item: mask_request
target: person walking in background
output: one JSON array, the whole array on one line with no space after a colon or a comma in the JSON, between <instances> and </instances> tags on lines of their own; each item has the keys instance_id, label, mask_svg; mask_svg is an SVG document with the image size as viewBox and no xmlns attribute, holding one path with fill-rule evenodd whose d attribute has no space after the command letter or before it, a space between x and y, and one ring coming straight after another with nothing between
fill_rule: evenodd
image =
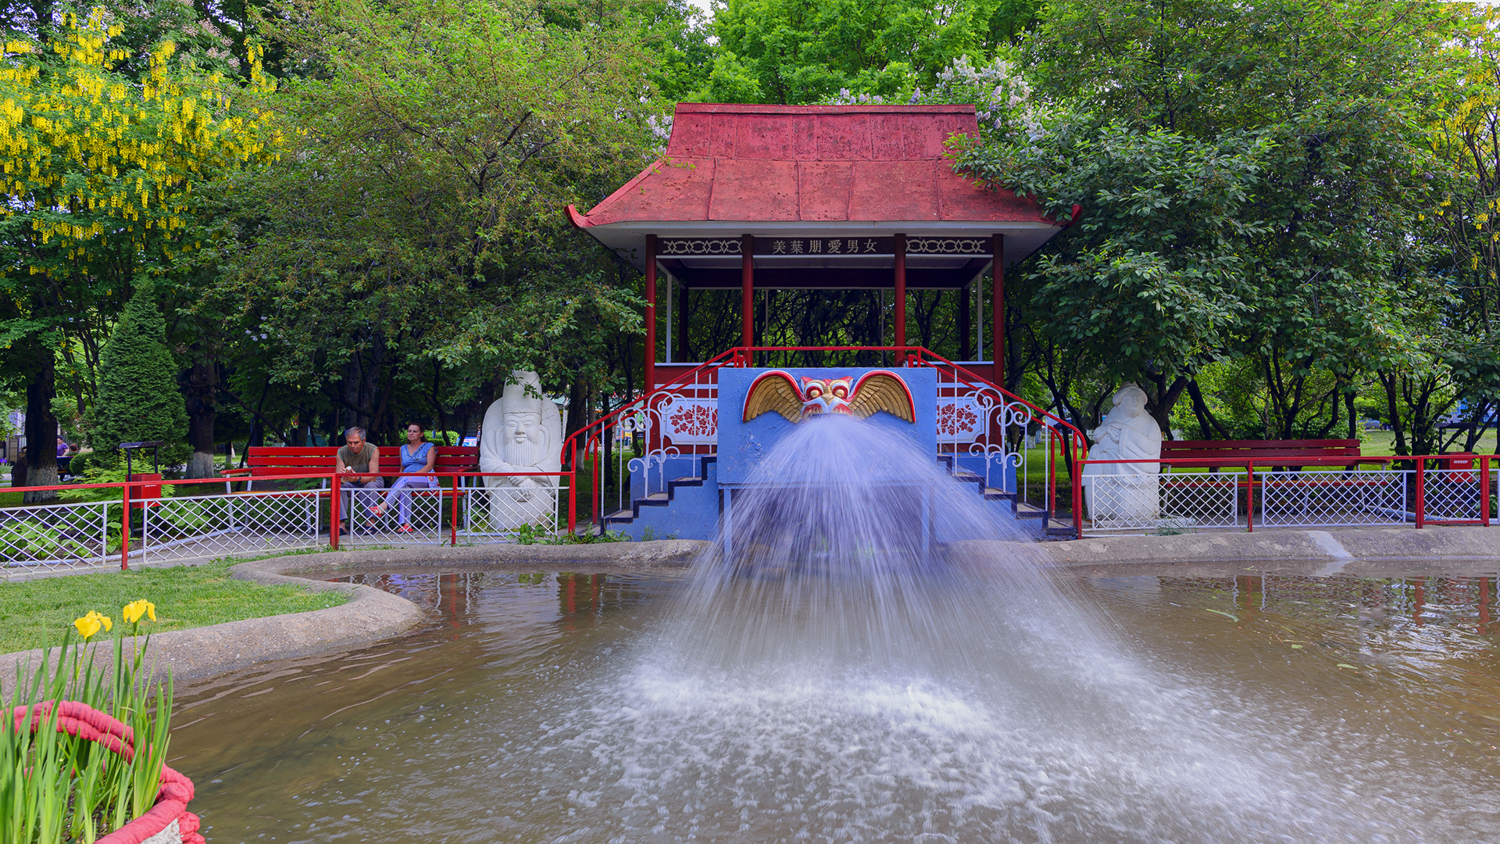
<instances>
[{"instance_id":1,"label":"person walking in background","mask_svg":"<svg viewBox=\"0 0 1500 844\"><path fill-rule=\"evenodd\" d=\"M377 447L367 443L365 429L358 427L352 427L346 430L346 445L339 448L336 457L336 472L343 476L341 483L350 489L350 523L352 528L357 510L371 509L371 502L378 500L378 493L367 491L383 489L383 481L379 474L379 452ZM367 527L375 527L372 519L366 522Z\"/></svg>"},{"instance_id":2,"label":"person walking in background","mask_svg":"<svg viewBox=\"0 0 1500 844\"><path fill-rule=\"evenodd\" d=\"M21 448L18 452L16 459L12 466L11 477L11 488L23 487L27 486L28 463L27 449Z\"/></svg>"},{"instance_id":3,"label":"person walking in background","mask_svg":"<svg viewBox=\"0 0 1500 844\"><path fill-rule=\"evenodd\" d=\"M400 447L399 454L402 475L386 494L383 503L370 509L376 517L382 517L394 499L399 503L399 532L410 533L414 531L410 523L411 494L408 490L412 488L432 489L438 486L435 470L436 451L433 444L424 440L424 427L419 423L412 422L406 429L407 443Z\"/></svg>"}]
</instances>

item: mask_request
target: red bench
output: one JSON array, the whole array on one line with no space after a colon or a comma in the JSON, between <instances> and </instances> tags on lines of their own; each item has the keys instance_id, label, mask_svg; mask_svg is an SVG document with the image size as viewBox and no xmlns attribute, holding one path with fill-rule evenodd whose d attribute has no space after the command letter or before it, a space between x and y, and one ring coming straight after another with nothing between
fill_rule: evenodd
<instances>
[{"instance_id":1,"label":"red bench","mask_svg":"<svg viewBox=\"0 0 1500 844\"><path fill-rule=\"evenodd\" d=\"M338 447L287 447L253 446L248 449L245 467L221 471L227 480L245 479L248 492L255 480L268 480L314 474L332 474L335 470ZM479 451L478 446L435 446L437 455L434 466L437 473L478 471ZM400 466L397 446L381 446L381 475L398 475Z\"/></svg>"},{"instance_id":2,"label":"red bench","mask_svg":"<svg viewBox=\"0 0 1500 844\"><path fill-rule=\"evenodd\" d=\"M1212 472L1221 467L1234 468L1247 465L1284 467L1335 466L1355 467L1361 464L1387 464L1391 458L1366 456L1360 453L1360 441L1356 439L1334 439L1330 440L1261 440L1239 441L1187 440L1162 442L1162 462L1181 467L1209 467Z\"/></svg>"}]
</instances>

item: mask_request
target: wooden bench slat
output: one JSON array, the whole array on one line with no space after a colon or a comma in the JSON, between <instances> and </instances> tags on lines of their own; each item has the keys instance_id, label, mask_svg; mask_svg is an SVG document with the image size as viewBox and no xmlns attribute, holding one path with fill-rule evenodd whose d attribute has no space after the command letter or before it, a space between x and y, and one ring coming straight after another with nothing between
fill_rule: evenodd
<instances>
[{"instance_id":1,"label":"wooden bench slat","mask_svg":"<svg viewBox=\"0 0 1500 844\"><path fill-rule=\"evenodd\" d=\"M1235 463L1218 461L1242 461L1248 464L1307 467L1353 467L1365 463L1385 462L1385 458L1362 455L1358 439L1325 439L1321 440L1183 440L1162 442L1161 460L1169 465L1183 466L1194 461L1216 461L1212 463L1202 463L1213 471L1220 468L1233 469Z\"/></svg>"},{"instance_id":2,"label":"wooden bench slat","mask_svg":"<svg viewBox=\"0 0 1500 844\"><path fill-rule=\"evenodd\" d=\"M1330 440L1186 440L1164 441L1163 447L1208 448L1217 450L1232 449L1245 449L1258 450L1266 448L1292 448L1296 449L1337 447L1360 448L1360 441L1356 439L1335 439Z\"/></svg>"}]
</instances>

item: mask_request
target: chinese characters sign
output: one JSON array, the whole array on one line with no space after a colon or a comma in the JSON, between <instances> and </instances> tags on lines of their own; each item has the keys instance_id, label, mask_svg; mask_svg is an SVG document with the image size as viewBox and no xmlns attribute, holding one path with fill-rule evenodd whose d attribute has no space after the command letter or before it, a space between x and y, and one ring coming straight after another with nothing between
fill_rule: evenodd
<instances>
[{"instance_id":1,"label":"chinese characters sign","mask_svg":"<svg viewBox=\"0 0 1500 844\"><path fill-rule=\"evenodd\" d=\"M761 256L889 256L895 253L895 237L837 236L807 236L785 235L754 238L754 255ZM662 257L708 257L741 255L741 240L737 238L661 238L658 242L658 255ZM906 251L910 255L988 255L991 248L991 239L983 237L908 237Z\"/></svg>"}]
</instances>

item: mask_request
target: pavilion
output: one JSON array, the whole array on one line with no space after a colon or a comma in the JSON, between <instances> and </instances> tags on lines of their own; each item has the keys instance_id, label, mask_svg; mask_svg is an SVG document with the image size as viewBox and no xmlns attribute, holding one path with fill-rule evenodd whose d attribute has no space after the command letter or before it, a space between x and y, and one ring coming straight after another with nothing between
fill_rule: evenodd
<instances>
[{"instance_id":1,"label":"pavilion","mask_svg":"<svg viewBox=\"0 0 1500 844\"><path fill-rule=\"evenodd\" d=\"M678 104L665 155L584 215L569 205L570 220L645 276L645 391L587 428L584 451L600 458L591 461L594 518L629 535L710 538L721 527L727 552L737 491L758 483L753 470L767 446L785 433L796 420L749 412L749 390L766 369L756 369L756 290L878 290L895 330L878 329L880 353L828 361L807 345L792 347L814 354L803 365L776 370L788 378L860 378L877 371L901 384L912 410L899 418L876 413L871 423L892 426L1013 519L1023 519L1043 530L1054 506L1029 506L1016 482L1026 455L1010 437L1042 413L1005 390L1004 268L1028 256L1073 221L1049 219L1033 199L977 185L953 171L948 142L955 136L979 137L973 106L797 106ZM687 291L727 291L739 288L742 317L739 346L703 362L688 362L685 342L673 361L673 333L681 339L692 322ZM958 363L906 343L907 290L957 290ZM972 319L989 275L989 359L983 319ZM622 448L610 457L610 441L633 437L640 455L627 460ZM618 477L618 501L603 500L610 476ZM888 354L900 372L868 368Z\"/></svg>"}]
</instances>

